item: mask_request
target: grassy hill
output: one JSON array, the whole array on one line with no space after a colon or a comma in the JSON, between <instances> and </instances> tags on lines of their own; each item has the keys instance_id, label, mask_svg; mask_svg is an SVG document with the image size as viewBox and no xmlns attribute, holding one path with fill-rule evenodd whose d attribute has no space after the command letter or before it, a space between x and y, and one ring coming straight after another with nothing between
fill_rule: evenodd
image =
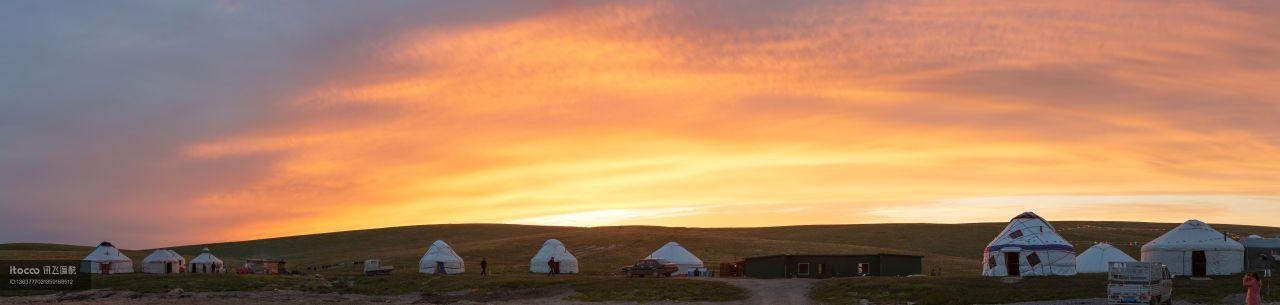
<instances>
[{"instance_id":1,"label":"grassy hill","mask_svg":"<svg viewBox=\"0 0 1280 305\"><path fill-rule=\"evenodd\" d=\"M941 268L948 274L973 274L979 272L982 248L1003 229L1005 223L976 223L972 224L892 224L822 225L749 228L689 228L642 226L597 227L593 228L489 224L424 225L316 234L256 240L168 247L191 259L207 246L232 266L239 266L245 258L278 258L288 260L294 269L303 269L307 266L335 266L318 272L349 272L358 268L353 262L379 257L386 264L412 269L430 244L437 239L446 240L468 263L468 268L475 270L481 257L487 257L494 272L525 273L532 256L546 239L559 238L580 260L584 274L606 274L648 254L668 241L677 241L711 265L753 256L787 253L898 253L925 256L925 269ZM1112 242L1136 259L1140 245L1175 227L1172 223L1105 222L1080 222L1065 221L1052 223L1065 238L1073 242L1081 252L1096 241ZM93 247L45 244L0 244L0 259L83 258ZM1234 235L1260 234L1266 236L1280 235L1280 228L1215 224L1216 229ZM124 250L127 255L140 262L152 249Z\"/></svg>"},{"instance_id":2,"label":"grassy hill","mask_svg":"<svg viewBox=\"0 0 1280 305\"><path fill-rule=\"evenodd\" d=\"M165 292L179 287L187 291L222 291L279 289L381 295L421 292L429 303L465 299L479 302L553 294L568 290L575 291L569 299L646 301L661 300L698 301L742 300L747 291L722 282L689 280L629 279L611 275L617 268L642 258L668 241L678 241L710 266L753 256L787 253L894 253L923 255L926 269L943 268L945 277L831 279L814 286L810 296L826 304L850 304L863 297L885 302L915 301L919 304L969 304L1098 297L1106 279L1094 274L1063 278L1029 279L1023 284L1004 284L999 279L979 277L982 248L1005 227L1006 223L977 223L973 224L894 224L824 225L748 228L689 228L625 226L591 228L489 224L424 225L328 233L244 241L168 247L191 259L207 246L235 268L248 258L276 258L288 260L292 268L321 276L284 277L220 275L182 275L160 276L141 274L104 276L95 280L94 287L147 292ZM1081 252L1096 242L1110 242L1136 258L1142 244L1179 225L1174 223L1082 222L1061 221L1052 225ZM554 277L528 274L529 260L549 237L559 239L579 258L584 276ZM467 261L468 275L431 278L416 273L417 260L436 239L446 240ZM30 244L0 244L0 259L80 259L93 249L89 246ZM1238 290L1238 278L1226 277L1215 281L1178 281L1179 299L1213 303ZM390 277L360 277L360 266L352 263L376 257L400 270ZM1237 237L1250 234L1280 236L1280 228L1216 224L1213 228ZM477 276L479 258L487 257L496 277ZM122 250L138 263L153 249ZM323 269L306 270L308 266L327 266Z\"/></svg>"}]
</instances>

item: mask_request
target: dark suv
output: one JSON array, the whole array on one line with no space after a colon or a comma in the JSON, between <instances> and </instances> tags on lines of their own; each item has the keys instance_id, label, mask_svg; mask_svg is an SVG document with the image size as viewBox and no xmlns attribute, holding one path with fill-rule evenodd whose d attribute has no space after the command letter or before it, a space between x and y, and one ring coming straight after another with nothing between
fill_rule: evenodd
<instances>
[{"instance_id":1,"label":"dark suv","mask_svg":"<svg viewBox=\"0 0 1280 305\"><path fill-rule=\"evenodd\" d=\"M678 270L678 266L664 259L643 259L637 261L634 265L621 268L621 273L630 277L643 277L647 276L658 277L669 277Z\"/></svg>"}]
</instances>

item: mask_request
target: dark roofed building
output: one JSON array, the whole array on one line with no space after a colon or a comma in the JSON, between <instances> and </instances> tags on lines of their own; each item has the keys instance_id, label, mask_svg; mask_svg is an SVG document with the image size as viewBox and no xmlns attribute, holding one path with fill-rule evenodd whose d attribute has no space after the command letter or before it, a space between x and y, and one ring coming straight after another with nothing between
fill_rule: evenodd
<instances>
[{"instance_id":1,"label":"dark roofed building","mask_svg":"<svg viewBox=\"0 0 1280 305\"><path fill-rule=\"evenodd\" d=\"M254 274L287 274L286 262L284 260L272 259L247 259L245 262L245 269L249 270Z\"/></svg>"},{"instance_id":2,"label":"dark roofed building","mask_svg":"<svg viewBox=\"0 0 1280 305\"><path fill-rule=\"evenodd\" d=\"M827 255L800 255L785 254L747 258L744 262L745 275L754 278L818 278L868 276L901 276L921 274L922 270L922 256L890 254L876 254L854 255L843 254Z\"/></svg>"},{"instance_id":3,"label":"dark roofed building","mask_svg":"<svg viewBox=\"0 0 1280 305\"><path fill-rule=\"evenodd\" d=\"M1280 269L1280 238L1263 238L1255 236L1251 236L1240 240L1245 249L1245 272L1270 270L1272 273Z\"/></svg>"}]
</instances>

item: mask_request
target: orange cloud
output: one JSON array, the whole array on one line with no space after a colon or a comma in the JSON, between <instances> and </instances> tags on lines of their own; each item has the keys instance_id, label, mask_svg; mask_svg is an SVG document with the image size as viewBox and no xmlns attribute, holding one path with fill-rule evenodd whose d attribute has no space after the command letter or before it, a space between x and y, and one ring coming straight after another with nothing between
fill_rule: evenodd
<instances>
[{"instance_id":1,"label":"orange cloud","mask_svg":"<svg viewBox=\"0 0 1280 305\"><path fill-rule=\"evenodd\" d=\"M194 143L183 152L194 161L266 154L278 156L266 174L244 189L201 197L195 203L211 210L286 207L300 216L230 228L227 236L252 237L424 223L573 221L608 216L608 223L728 226L891 221L928 222L1003 220L1024 205L972 206L961 199L1020 196L1031 206L1046 198L1078 198L1055 206L1091 205L1115 218L1176 220L1197 209L1125 211L1127 203L1157 204L1148 197L1090 197L1105 195L1169 195L1169 206L1186 205L1178 196L1223 196L1190 204L1242 207L1271 205L1277 200L1236 200L1232 197L1280 194L1280 148L1278 92L1267 81L1280 76L1278 29L1268 15L1203 3L1008 3L1001 7L943 2L806 5L776 13L727 10L712 4L668 3L608 6L560 11L492 25L421 29L396 37L378 49L377 59L277 104L284 111L309 113L264 130ZM984 211L962 219L916 215L911 209ZM1214 221L1280 225L1243 214L1219 214ZM745 204L795 217L726 210ZM664 217L633 217L649 209L663 212ZM1065 210L1057 218L1096 217ZM347 118L354 108L368 117Z\"/></svg>"}]
</instances>

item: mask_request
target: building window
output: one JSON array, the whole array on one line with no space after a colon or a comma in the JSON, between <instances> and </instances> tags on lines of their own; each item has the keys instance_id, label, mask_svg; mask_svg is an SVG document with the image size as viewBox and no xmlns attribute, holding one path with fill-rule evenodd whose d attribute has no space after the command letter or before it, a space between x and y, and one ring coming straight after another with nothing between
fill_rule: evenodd
<instances>
[{"instance_id":1,"label":"building window","mask_svg":"<svg viewBox=\"0 0 1280 305\"><path fill-rule=\"evenodd\" d=\"M869 264L867 263L859 263L858 266L858 274L861 275L865 275L869 274Z\"/></svg>"},{"instance_id":2,"label":"building window","mask_svg":"<svg viewBox=\"0 0 1280 305\"><path fill-rule=\"evenodd\" d=\"M809 273L809 268L810 264L808 263L798 263L797 268L797 274L800 275L808 275Z\"/></svg>"},{"instance_id":3,"label":"building window","mask_svg":"<svg viewBox=\"0 0 1280 305\"><path fill-rule=\"evenodd\" d=\"M1014 239L1015 240L1023 236L1023 234L1021 230L1016 230L1018 231L1011 232L1009 235L1010 239Z\"/></svg>"},{"instance_id":4,"label":"building window","mask_svg":"<svg viewBox=\"0 0 1280 305\"><path fill-rule=\"evenodd\" d=\"M1026 259L1029 265L1032 266L1036 266L1040 264L1041 262L1040 258L1038 256L1035 252L1030 253L1032 254L1027 255Z\"/></svg>"}]
</instances>

